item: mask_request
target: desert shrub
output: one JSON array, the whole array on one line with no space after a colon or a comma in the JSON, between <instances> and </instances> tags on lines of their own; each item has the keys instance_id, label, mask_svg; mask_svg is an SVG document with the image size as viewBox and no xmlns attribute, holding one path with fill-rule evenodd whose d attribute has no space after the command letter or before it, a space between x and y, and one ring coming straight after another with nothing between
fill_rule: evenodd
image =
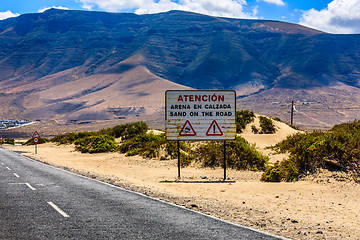
<instances>
[{"instance_id":1,"label":"desert shrub","mask_svg":"<svg viewBox=\"0 0 360 240\"><path fill-rule=\"evenodd\" d=\"M246 110L242 110L240 111L236 111L236 132L239 133L240 133L245 129L246 125L254 121L255 115L253 111Z\"/></svg>"},{"instance_id":2,"label":"desert shrub","mask_svg":"<svg viewBox=\"0 0 360 240\"><path fill-rule=\"evenodd\" d=\"M272 134L276 132L275 127L273 122L270 118L262 116L259 117L261 132L260 130L260 134Z\"/></svg>"},{"instance_id":3,"label":"desert shrub","mask_svg":"<svg viewBox=\"0 0 360 240\"><path fill-rule=\"evenodd\" d=\"M122 141L118 148L121 153L126 153L127 156L138 155L138 154L144 157L149 158L155 158L159 156L159 154L160 146L166 143L166 138L162 135L156 135L152 133L148 134L144 133L140 135L136 135L135 137Z\"/></svg>"},{"instance_id":4,"label":"desert shrub","mask_svg":"<svg viewBox=\"0 0 360 240\"><path fill-rule=\"evenodd\" d=\"M287 125L296 130L300 130L301 129L297 126L293 125L289 124L291 125Z\"/></svg>"},{"instance_id":5,"label":"desert shrub","mask_svg":"<svg viewBox=\"0 0 360 240\"><path fill-rule=\"evenodd\" d=\"M282 120L278 117L274 117L273 120L280 122L282 122Z\"/></svg>"},{"instance_id":6,"label":"desert shrub","mask_svg":"<svg viewBox=\"0 0 360 240\"><path fill-rule=\"evenodd\" d=\"M142 121L138 121L140 122L136 122L128 124L118 125L112 128L108 128L106 129L100 130L100 134L106 134L112 136L116 138L129 139L136 137L137 135L141 135L146 133L148 129L149 129L147 124Z\"/></svg>"},{"instance_id":7,"label":"desert shrub","mask_svg":"<svg viewBox=\"0 0 360 240\"><path fill-rule=\"evenodd\" d=\"M6 138L2 141L6 144L10 144L13 145L15 144L15 140L11 138Z\"/></svg>"},{"instance_id":8,"label":"desert shrub","mask_svg":"<svg viewBox=\"0 0 360 240\"><path fill-rule=\"evenodd\" d=\"M94 132L78 132L76 133L71 133L63 134L56 136L51 139L51 142L56 142L60 144L71 144L80 139L96 135L98 133Z\"/></svg>"},{"instance_id":9,"label":"desert shrub","mask_svg":"<svg viewBox=\"0 0 360 240\"><path fill-rule=\"evenodd\" d=\"M94 136L89 136L82 138L79 139L75 141L75 150L79 151L83 153L95 153L108 152L112 152L116 150L116 144L115 140L113 136L105 135L98 135Z\"/></svg>"},{"instance_id":10,"label":"desert shrub","mask_svg":"<svg viewBox=\"0 0 360 240\"><path fill-rule=\"evenodd\" d=\"M204 167L214 167L221 166L223 159L223 148L220 141L211 141L199 146L192 154L194 157L195 161L200 162L201 162Z\"/></svg>"},{"instance_id":11,"label":"desert shrub","mask_svg":"<svg viewBox=\"0 0 360 240\"><path fill-rule=\"evenodd\" d=\"M14 145L15 144L15 140L11 138L4 138L6 139L1 139L0 142L0 144L9 144Z\"/></svg>"},{"instance_id":12,"label":"desert shrub","mask_svg":"<svg viewBox=\"0 0 360 240\"><path fill-rule=\"evenodd\" d=\"M296 160L294 158L290 158L280 162L282 163L276 162L273 166L269 166L266 168L264 173L261 178L261 181L270 182L291 181L297 180L299 175L299 173Z\"/></svg>"},{"instance_id":13,"label":"desert shrub","mask_svg":"<svg viewBox=\"0 0 360 240\"><path fill-rule=\"evenodd\" d=\"M139 121L141 122L137 122L128 124L118 125L112 128L103 129L99 131L93 132L81 132L64 134L56 136L51 139L52 142L56 142L60 144L71 144L80 139L90 137L90 136L105 135L111 136L116 138L129 139L130 139L138 135L144 134L148 130L148 126L145 122Z\"/></svg>"},{"instance_id":14,"label":"desert shrub","mask_svg":"<svg viewBox=\"0 0 360 240\"><path fill-rule=\"evenodd\" d=\"M287 125L296 130L300 130L300 128L294 125L288 124L286 122ZM272 119L279 122L284 122L278 117L275 117L273 118Z\"/></svg>"},{"instance_id":15,"label":"desert shrub","mask_svg":"<svg viewBox=\"0 0 360 240\"><path fill-rule=\"evenodd\" d=\"M173 159L178 157L177 150L177 141L167 141L165 145L165 150L169 157ZM180 141L180 149L182 152L180 153L181 157L183 152L190 153L191 151L190 143L186 141ZM187 158L189 159L192 158L191 156L187 154ZM165 134L164 137L165 139Z\"/></svg>"},{"instance_id":16,"label":"desert shrub","mask_svg":"<svg viewBox=\"0 0 360 240\"><path fill-rule=\"evenodd\" d=\"M49 139L42 137L40 137L38 143L36 144L43 144L50 141ZM34 141L33 143L33 138L28 139L25 143L22 144L27 146L31 145L35 145Z\"/></svg>"},{"instance_id":17,"label":"desert shrub","mask_svg":"<svg viewBox=\"0 0 360 240\"><path fill-rule=\"evenodd\" d=\"M268 166L265 170L265 171L262 175L260 180L262 181L269 182L280 182L282 179L282 170L279 165L280 165L279 162L277 162L272 166Z\"/></svg>"},{"instance_id":18,"label":"desert shrub","mask_svg":"<svg viewBox=\"0 0 360 240\"><path fill-rule=\"evenodd\" d=\"M190 165L191 164L193 160L193 156L189 154L183 153L185 152L180 152L180 163L181 167L185 167Z\"/></svg>"},{"instance_id":19,"label":"desert shrub","mask_svg":"<svg viewBox=\"0 0 360 240\"><path fill-rule=\"evenodd\" d=\"M268 161L268 157L263 155L256 150L255 146L248 143L245 139L241 137L237 137L234 141L229 141L227 145L227 149L228 157L227 162L229 166L234 168L238 170L253 170L255 171L264 170L267 165Z\"/></svg>"},{"instance_id":20,"label":"desert shrub","mask_svg":"<svg viewBox=\"0 0 360 240\"><path fill-rule=\"evenodd\" d=\"M257 151L254 146L249 144L244 138L240 137L236 137L235 141L227 141L226 154L227 165L232 168L239 170L252 170L256 171L261 170L265 170L268 160L268 158ZM206 167L213 167L222 166L223 162L223 157L224 153L223 142L217 141L212 141L205 144L201 145L192 153L195 160L202 163Z\"/></svg>"},{"instance_id":21,"label":"desert shrub","mask_svg":"<svg viewBox=\"0 0 360 240\"><path fill-rule=\"evenodd\" d=\"M258 134L259 132L259 130L255 127L257 126L253 125L251 127L252 131L254 134Z\"/></svg>"},{"instance_id":22,"label":"desert shrub","mask_svg":"<svg viewBox=\"0 0 360 240\"><path fill-rule=\"evenodd\" d=\"M119 145L118 149L121 153L125 153L128 156L139 155L146 158L159 158L160 149L164 149L167 155L171 158L177 158L177 142L173 141L167 141L165 135L165 134L156 135L152 133L143 133L132 138L125 140ZM180 149L183 151L188 151L190 146L187 146L186 142L180 141ZM190 157L184 156L183 155L184 161Z\"/></svg>"},{"instance_id":23,"label":"desert shrub","mask_svg":"<svg viewBox=\"0 0 360 240\"><path fill-rule=\"evenodd\" d=\"M293 175L298 175L295 177L308 173L315 173L319 168L323 168L335 170L351 171L356 181L360 178L360 122L354 122L352 123L342 124L334 126L330 131L320 132L322 131L316 131L309 133L299 133L291 136L274 146L274 149L280 152L290 152L290 158L283 163L279 163L282 178L280 180L290 180L294 179ZM293 177L286 177L286 172ZM265 175L263 179L267 179Z\"/></svg>"}]
</instances>

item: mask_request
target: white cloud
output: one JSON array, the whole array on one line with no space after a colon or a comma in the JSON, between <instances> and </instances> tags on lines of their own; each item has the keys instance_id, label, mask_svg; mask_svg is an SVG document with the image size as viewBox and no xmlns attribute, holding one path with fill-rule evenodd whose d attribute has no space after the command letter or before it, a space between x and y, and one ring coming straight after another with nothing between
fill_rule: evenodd
<instances>
[{"instance_id":1,"label":"white cloud","mask_svg":"<svg viewBox=\"0 0 360 240\"><path fill-rule=\"evenodd\" d=\"M327 32L332 33L341 33L345 34L356 33L360 33L360 0L334 0L328 4L327 8L323 9L320 11L313 9L304 12L301 19L300 24L317 29Z\"/></svg>"},{"instance_id":2,"label":"white cloud","mask_svg":"<svg viewBox=\"0 0 360 240\"><path fill-rule=\"evenodd\" d=\"M277 5L281 6L285 6L286 5L284 1L280 0L263 0L263 1L268 3Z\"/></svg>"},{"instance_id":3,"label":"white cloud","mask_svg":"<svg viewBox=\"0 0 360 240\"><path fill-rule=\"evenodd\" d=\"M20 15L21 14L16 13L12 13L12 12L8 10L9 11L4 12L0 12L0 20L7 19L7 18L16 17Z\"/></svg>"},{"instance_id":4,"label":"white cloud","mask_svg":"<svg viewBox=\"0 0 360 240\"><path fill-rule=\"evenodd\" d=\"M51 6L53 7L49 7L43 8L38 10L39 13L41 13L47 10L52 9L58 9L65 10L69 10L69 8L60 6Z\"/></svg>"},{"instance_id":5,"label":"white cloud","mask_svg":"<svg viewBox=\"0 0 360 240\"><path fill-rule=\"evenodd\" d=\"M173 10L179 10L195 12L215 16L241 18L255 18L255 14L258 12L254 9L247 11L246 7L247 3L246 0L224 0L220 1L216 0L177 0L179 1L171 0L134 0L130 1L126 0L77 0L82 3L82 7L89 10L96 8L107 11L112 11L114 12L127 10L131 10L138 14L146 14L162 12Z\"/></svg>"}]
</instances>

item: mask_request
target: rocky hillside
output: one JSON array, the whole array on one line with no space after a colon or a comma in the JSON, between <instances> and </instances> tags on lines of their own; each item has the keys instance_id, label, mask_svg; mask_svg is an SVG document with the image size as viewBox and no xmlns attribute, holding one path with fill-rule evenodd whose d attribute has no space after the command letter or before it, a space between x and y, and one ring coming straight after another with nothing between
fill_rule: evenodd
<instances>
[{"instance_id":1,"label":"rocky hillside","mask_svg":"<svg viewBox=\"0 0 360 240\"><path fill-rule=\"evenodd\" d=\"M32 119L95 120L121 118L128 115L163 114L164 101L163 92L168 89L235 89L239 98L238 107L252 109L259 113L270 115L292 99L300 102L322 103L322 106L329 106L334 103L332 90L345 102L360 96L360 35L338 35L328 34L294 24L274 21L219 18L178 11L149 15L119 14L96 12L55 10L51 9L43 13L27 14L0 21L0 100L3 105L0 111L0 118L22 117ZM346 113L346 119L353 117ZM304 94L312 97L303 98ZM279 104L273 106L273 101Z\"/></svg>"}]
</instances>

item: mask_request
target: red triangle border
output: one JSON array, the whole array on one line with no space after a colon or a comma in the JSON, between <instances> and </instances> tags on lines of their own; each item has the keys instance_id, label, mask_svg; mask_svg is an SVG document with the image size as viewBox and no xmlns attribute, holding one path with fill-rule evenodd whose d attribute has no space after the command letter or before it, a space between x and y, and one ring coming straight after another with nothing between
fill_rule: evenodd
<instances>
[{"instance_id":1,"label":"red triangle border","mask_svg":"<svg viewBox=\"0 0 360 240\"><path fill-rule=\"evenodd\" d=\"M189 121L190 120L186 120L186 121L181 130L179 133L180 136L196 136L196 133L194 129ZM183 134L184 129L187 124L189 124L190 128L192 129L193 133L189 134Z\"/></svg>"},{"instance_id":2,"label":"red triangle border","mask_svg":"<svg viewBox=\"0 0 360 240\"><path fill-rule=\"evenodd\" d=\"M213 122L211 123L209 128L206 133L206 136L223 136L223 133L221 129L216 121L217 120L213 120ZM220 132L221 133L215 134L213 134L209 133L213 124L215 124Z\"/></svg>"}]
</instances>

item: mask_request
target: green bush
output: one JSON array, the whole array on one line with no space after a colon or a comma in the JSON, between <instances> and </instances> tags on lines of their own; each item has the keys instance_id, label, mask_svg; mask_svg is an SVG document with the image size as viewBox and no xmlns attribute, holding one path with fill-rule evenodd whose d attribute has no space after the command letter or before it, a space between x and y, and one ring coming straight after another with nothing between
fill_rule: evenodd
<instances>
[{"instance_id":1,"label":"green bush","mask_svg":"<svg viewBox=\"0 0 360 240\"><path fill-rule=\"evenodd\" d=\"M222 146L220 142L216 141L211 141L199 146L196 150L191 153L194 157L195 161L200 162L201 162L204 167L214 167L221 166L223 157Z\"/></svg>"},{"instance_id":2,"label":"green bush","mask_svg":"<svg viewBox=\"0 0 360 240\"><path fill-rule=\"evenodd\" d=\"M83 153L95 153L108 152L112 152L116 150L116 143L114 137L106 135L98 135L96 136L90 136L82 138L79 139L75 141L75 150L79 151Z\"/></svg>"},{"instance_id":3,"label":"green bush","mask_svg":"<svg viewBox=\"0 0 360 240\"><path fill-rule=\"evenodd\" d=\"M339 170L340 166L343 166L343 171L350 171L357 182L360 175L360 121L335 126L329 131L322 132L320 131L316 131L309 133L299 133L291 136L274 146L274 149L280 152L290 152L290 158L284 162L279 164L279 169L281 172L281 180L285 180L290 181L298 177L307 173L315 173L319 168L326 169ZM262 178L265 180L269 178L267 175ZM265 175L270 173L265 171Z\"/></svg>"},{"instance_id":4,"label":"green bush","mask_svg":"<svg viewBox=\"0 0 360 240\"><path fill-rule=\"evenodd\" d=\"M146 158L158 158L160 157L159 153L161 149L164 149L167 155L171 158L177 158L177 142L173 141L167 141L165 135L165 134L156 135L152 133L148 134L147 133L143 133L132 138L122 141L118 148L121 153L125 153L128 156L138 155L142 156ZM182 151L186 150L188 152L189 148L186 143L182 141L180 144L180 148Z\"/></svg>"},{"instance_id":5,"label":"green bush","mask_svg":"<svg viewBox=\"0 0 360 240\"><path fill-rule=\"evenodd\" d=\"M292 158L290 158L281 162L281 163L277 162L272 166L268 166L265 171L261 178L261 181L270 182L291 181L297 180L299 175L299 173L296 159Z\"/></svg>"},{"instance_id":6,"label":"green bush","mask_svg":"<svg viewBox=\"0 0 360 240\"><path fill-rule=\"evenodd\" d=\"M11 138L6 138L6 140L5 138L3 142L6 144L9 144L14 145L15 144L15 140Z\"/></svg>"},{"instance_id":7,"label":"green bush","mask_svg":"<svg viewBox=\"0 0 360 240\"><path fill-rule=\"evenodd\" d=\"M147 124L145 122L139 121L141 122L129 123L131 124L118 125L112 128L103 129L99 131L95 132L81 132L64 134L56 136L51 139L52 142L56 142L60 144L71 144L80 139L86 138L92 136L102 135L106 135L111 136L115 138L130 139L138 135L139 135L143 134L147 132L148 128Z\"/></svg>"},{"instance_id":8,"label":"green bush","mask_svg":"<svg viewBox=\"0 0 360 240\"><path fill-rule=\"evenodd\" d=\"M271 134L275 133L276 130L273 122L270 118L262 116L259 117L261 132L260 130L260 134Z\"/></svg>"},{"instance_id":9,"label":"green bush","mask_svg":"<svg viewBox=\"0 0 360 240\"><path fill-rule=\"evenodd\" d=\"M121 153L126 153L126 155L130 156L139 154L140 155L147 158L154 158L159 157L159 153L160 147L166 143L166 139L165 139L164 135L156 135L152 133L148 134L144 133L140 135L136 135L135 137L122 141L118 148Z\"/></svg>"},{"instance_id":10,"label":"green bush","mask_svg":"<svg viewBox=\"0 0 360 240\"><path fill-rule=\"evenodd\" d=\"M274 117L273 120L280 122L282 122L282 120L278 117Z\"/></svg>"},{"instance_id":11,"label":"green bush","mask_svg":"<svg viewBox=\"0 0 360 240\"><path fill-rule=\"evenodd\" d=\"M279 165L280 165L279 162L277 162L273 165L275 166L268 166L265 170L261 177L261 181L270 182L280 182L282 179L282 174L283 170L281 169Z\"/></svg>"},{"instance_id":12,"label":"green bush","mask_svg":"<svg viewBox=\"0 0 360 240\"><path fill-rule=\"evenodd\" d=\"M94 132L76 132L78 133L73 133L63 134L56 136L51 139L52 142L56 142L60 144L71 144L80 139L96 135L98 133Z\"/></svg>"},{"instance_id":13,"label":"green bush","mask_svg":"<svg viewBox=\"0 0 360 240\"><path fill-rule=\"evenodd\" d=\"M0 144L9 144L14 145L15 144L15 140L11 138L4 138L6 139L1 139L0 142Z\"/></svg>"},{"instance_id":14,"label":"green bush","mask_svg":"<svg viewBox=\"0 0 360 240\"><path fill-rule=\"evenodd\" d=\"M46 138L40 137L38 143L36 144L43 144L50 141L50 140ZM34 141L33 143L33 138L28 139L25 143L22 144L27 146L31 145L35 145Z\"/></svg>"},{"instance_id":15,"label":"green bush","mask_svg":"<svg viewBox=\"0 0 360 240\"><path fill-rule=\"evenodd\" d=\"M258 134L259 132L259 130L255 127L257 126L253 125L251 127L252 131L254 134Z\"/></svg>"},{"instance_id":16,"label":"green bush","mask_svg":"<svg viewBox=\"0 0 360 240\"><path fill-rule=\"evenodd\" d=\"M112 128L104 129L98 132L101 134L106 134L112 136L116 138L120 138L120 137L124 140L133 138L139 135L145 134L148 130L148 126L145 122L142 121L131 123L130 124L118 125Z\"/></svg>"},{"instance_id":17,"label":"green bush","mask_svg":"<svg viewBox=\"0 0 360 240\"><path fill-rule=\"evenodd\" d=\"M227 165L232 168L239 170L252 170L257 171L264 170L268 162L268 158L257 151L254 146L249 144L244 138L240 137L236 137L235 141L227 141L226 154ZM201 162L205 167L213 167L222 166L224 153L223 142L217 141L212 141L205 144L201 145L195 150L192 153L194 157L195 161Z\"/></svg>"},{"instance_id":18,"label":"green bush","mask_svg":"<svg viewBox=\"0 0 360 240\"><path fill-rule=\"evenodd\" d=\"M240 111L236 111L236 132L239 133L240 133L245 129L246 125L254 121L255 115L253 111L246 110L242 110Z\"/></svg>"},{"instance_id":19,"label":"green bush","mask_svg":"<svg viewBox=\"0 0 360 240\"><path fill-rule=\"evenodd\" d=\"M192 162L193 160L193 156L189 154L183 153L185 152L180 152L180 165L181 167L185 167L189 166Z\"/></svg>"}]
</instances>

